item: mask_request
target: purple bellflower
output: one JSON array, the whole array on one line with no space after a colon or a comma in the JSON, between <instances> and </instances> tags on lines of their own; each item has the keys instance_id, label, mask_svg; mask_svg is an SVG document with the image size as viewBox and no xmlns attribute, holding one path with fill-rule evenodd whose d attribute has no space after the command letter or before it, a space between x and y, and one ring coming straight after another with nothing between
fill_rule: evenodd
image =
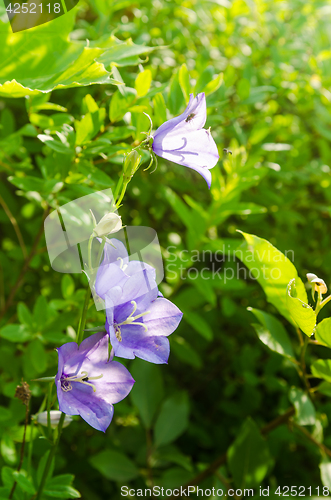
<instances>
[{"instance_id":1,"label":"purple bellflower","mask_svg":"<svg viewBox=\"0 0 331 500\"><path fill-rule=\"evenodd\" d=\"M186 109L181 115L167 121L158 128L155 133L152 148L155 154L176 163L193 169L203 176L210 188L212 176L209 170L214 167L219 160L219 156L216 144L211 135L210 131L203 128L206 121L206 101L204 93L200 93L194 98L193 94L190 94L190 99Z\"/></svg>"},{"instance_id":2,"label":"purple bellflower","mask_svg":"<svg viewBox=\"0 0 331 500\"><path fill-rule=\"evenodd\" d=\"M131 359L136 356L153 363L167 363L170 349L167 337L176 329L182 317L181 311L168 300L160 296L155 279L155 269L147 264L139 261L129 262L128 255L123 244L112 238L111 243L116 247L107 244L104 250L104 258L98 271L95 286L96 292L105 300L107 317L106 328L116 356Z\"/></svg>"},{"instance_id":3,"label":"purple bellflower","mask_svg":"<svg viewBox=\"0 0 331 500\"><path fill-rule=\"evenodd\" d=\"M108 351L109 337L103 333L96 333L83 341L79 346L74 342L66 343L57 349L59 358L58 365L58 372L55 379L60 410L68 415L79 415L90 425L96 429L104 432L110 424L113 416L113 404L119 402L127 396L132 388L134 381L127 369L119 363L108 359Z\"/></svg>"}]
</instances>

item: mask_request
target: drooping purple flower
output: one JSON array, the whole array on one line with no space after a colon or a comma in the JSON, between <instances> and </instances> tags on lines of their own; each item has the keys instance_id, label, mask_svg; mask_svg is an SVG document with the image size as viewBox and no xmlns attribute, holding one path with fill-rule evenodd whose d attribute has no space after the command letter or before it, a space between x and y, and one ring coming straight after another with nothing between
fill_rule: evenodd
<instances>
[{"instance_id":1,"label":"drooping purple flower","mask_svg":"<svg viewBox=\"0 0 331 500\"><path fill-rule=\"evenodd\" d=\"M215 142L211 135L210 131L203 128L206 121L206 101L204 93L200 93L194 98L193 94L190 94L190 99L185 111L179 116L167 121L158 128L155 133L152 148L155 154L161 157L195 170L204 177L210 189L211 177L210 169L215 166L219 158L217 147Z\"/></svg>"},{"instance_id":2,"label":"drooping purple flower","mask_svg":"<svg viewBox=\"0 0 331 500\"><path fill-rule=\"evenodd\" d=\"M96 429L104 432L110 424L112 419L114 410L113 405L126 397L132 389L134 381L127 369L119 363L108 359L108 336L103 333L96 333L83 341L79 346L74 342L67 343L57 349L59 358L58 363L58 372L55 379L60 410L68 415L79 415L90 425Z\"/></svg>"},{"instance_id":3,"label":"drooping purple flower","mask_svg":"<svg viewBox=\"0 0 331 500\"><path fill-rule=\"evenodd\" d=\"M160 296L155 279L155 269L147 264L139 261L130 262L124 244L112 238L111 243L115 246L105 245L104 258L98 271L95 286L96 292L105 300L107 317L106 329L109 334L110 340L116 356L131 359L138 357L154 363L167 363L169 355L169 342L167 338L177 327L182 317L181 311L168 300Z\"/></svg>"}]
</instances>

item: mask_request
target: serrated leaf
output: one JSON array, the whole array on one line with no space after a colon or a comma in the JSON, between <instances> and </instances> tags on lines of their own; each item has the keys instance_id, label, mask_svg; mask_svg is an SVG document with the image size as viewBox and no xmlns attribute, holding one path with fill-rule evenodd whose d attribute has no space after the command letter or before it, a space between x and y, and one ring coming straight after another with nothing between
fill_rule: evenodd
<instances>
[{"instance_id":1,"label":"serrated leaf","mask_svg":"<svg viewBox=\"0 0 331 500\"><path fill-rule=\"evenodd\" d=\"M292 318L299 327L306 335L310 337L314 330L316 323L316 314L314 310L306 303L295 296L293 294L297 295L296 290L296 278L290 281L287 289L287 293L286 297L287 301L287 306Z\"/></svg>"}]
</instances>

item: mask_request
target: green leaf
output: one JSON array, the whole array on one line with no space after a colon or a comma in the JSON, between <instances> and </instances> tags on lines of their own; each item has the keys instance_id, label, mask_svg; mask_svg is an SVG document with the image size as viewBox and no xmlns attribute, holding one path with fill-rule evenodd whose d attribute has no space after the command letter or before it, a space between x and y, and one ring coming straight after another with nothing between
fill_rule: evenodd
<instances>
[{"instance_id":1,"label":"green leaf","mask_svg":"<svg viewBox=\"0 0 331 500\"><path fill-rule=\"evenodd\" d=\"M39 295L39 296L34 306L33 312L34 320L40 329L41 330L43 330L48 320L48 305L46 299L43 295Z\"/></svg>"},{"instance_id":2,"label":"green leaf","mask_svg":"<svg viewBox=\"0 0 331 500\"><path fill-rule=\"evenodd\" d=\"M322 344L331 348L331 318L327 318L323 320L316 326L315 335L316 340Z\"/></svg>"},{"instance_id":3,"label":"green leaf","mask_svg":"<svg viewBox=\"0 0 331 500\"><path fill-rule=\"evenodd\" d=\"M44 143L53 150L61 154L72 155L74 154L74 150L70 148L69 144L66 144L60 141L55 139L52 136L43 134L39 134L38 137L39 140Z\"/></svg>"},{"instance_id":4,"label":"green leaf","mask_svg":"<svg viewBox=\"0 0 331 500\"><path fill-rule=\"evenodd\" d=\"M290 390L289 394L289 398L295 408L296 415L295 420L300 425L314 425L316 420L316 416L315 409L313 404L306 393L302 390L293 386Z\"/></svg>"},{"instance_id":5,"label":"green leaf","mask_svg":"<svg viewBox=\"0 0 331 500\"><path fill-rule=\"evenodd\" d=\"M185 63L180 67L178 76L181 89L184 95L186 101L189 101L189 99L191 91L190 78L188 70L186 65Z\"/></svg>"},{"instance_id":6,"label":"green leaf","mask_svg":"<svg viewBox=\"0 0 331 500\"><path fill-rule=\"evenodd\" d=\"M254 421L249 417L244 423L236 439L229 449L227 455L229 468L233 476L234 481L236 488L251 488L260 484L264 478L268 471L270 460L269 450L267 444Z\"/></svg>"},{"instance_id":7,"label":"green leaf","mask_svg":"<svg viewBox=\"0 0 331 500\"><path fill-rule=\"evenodd\" d=\"M276 307L281 314L292 323L294 323L287 306L287 286L291 279L296 278L297 291L297 295L303 302L307 302L307 296L304 285L298 277L297 270L290 260L281 252L266 240L250 234L239 231L244 237L246 241L236 250L235 254L250 270L251 274L259 283L262 287L267 297L267 300Z\"/></svg>"},{"instance_id":8,"label":"green leaf","mask_svg":"<svg viewBox=\"0 0 331 500\"><path fill-rule=\"evenodd\" d=\"M241 100L244 100L248 98L250 93L250 83L247 79L243 78L239 81L237 88L237 93Z\"/></svg>"},{"instance_id":9,"label":"green leaf","mask_svg":"<svg viewBox=\"0 0 331 500\"><path fill-rule=\"evenodd\" d=\"M29 330L33 330L33 318L31 313L27 306L22 302L20 302L17 307L17 313L19 321L23 324L27 326Z\"/></svg>"},{"instance_id":10,"label":"green leaf","mask_svg":"<svg viewBox=\"0 0 331 500\"><path fill-rule=\"evenodd\" d=\"M64 299L69 299L73 294L75 290L75 286L74 281L70 275L69 274L65 274L62 279L61 282L61 289Z\"/></svg>"},{"instance_id":11,"label":"green leaf","mask_svg":"<svg viewBox=\"0 0 331 500\"><path fill-rule=\"evenodd\" d=\"M163 397L163 382L160 367L154 364L149 363L143 360L136 358L132 364L130 370L135 382L130 394L133 403L138 409L143 423L146 428L150 428L156 411Z\"/></svg>"},{"instance_id":12,"label":"green leaf","mask_svg":"<svg viewBox=\"0 0 331 500\"><path fill-rule=\"evenodd\" d=\"M193 349L190 343L186 341L183 337L182 337L178 335L174 338L170 338L171 348L176 356L180 361L189 365L196 369L200 369L203 365L202 360L198 353Z\"/></svg>"},{"instance_id":13,"label":"green leaf","mask_svg":"<svg viewBox=\"0 0 331 500\"><path fill-rule=\"evenodd\" d=\"M294 359L294 354L290 339L285 329L280 321L279 321L273 316L260 310L248 307L248 310L252 312L256 317L260 321L261 325L257 324L252 325L262 343L266 345L270 349L282 355Z\"/></svg>"},{"instance_id":14,"label":"green leaf","mask_svg":"<svg viewBox=\"0 0 331 500\"><path fill-rule=\"evenodd\" d=\"M295 322L299 327L306 335L310 337L314 330L316 323L316 315L314 310L305 302L304 302L297 297L296 286L296 279L292 279L288 285L286 299L287 297L287 306L292 317Z\"/></svg>"},{"instance_id":15,"label":"green leaf","mask_svg":"<svg viewBox=\"0 0 331 500\"><path fill-rule=\"evenodd\" d=\"M136 98L136 90L125 86L125 90L121 89L121 91L117 90L112 97L110 104L109 115L110 120L112 123L120 121L123 117L129 110L130 105L132 105Z\"/></svg>"},{"instance_id":16,"label":"green leaf","mask_svg":"<svg viewBox=\"0 0 331 500\"><path fill-rule=\"evenodd\" d=\"M22 490L27 492L28 493L33 495L36 491L30 479L26 476L26 472L22 470L18 471L14 471L13 474L14 479L15 479Z\"/></svg>"},{"instance_id":17,"label":"green leaf","mask_svg":"<svg viewBox=\"0 0 331 500\"><path fill-rule=\"evenodd\" d=\"M187 395L185 392L175 394L166 400L165 400L161 408L160 413L155 423L154 432L155 446L159 446L168 444L172 442L186 430L188 423L189 407Z\"/></svg>"},{"instance_id":18,"label":"green leaf","mask_svg":"<svg viewBox=\"0 0 331 500\"><path fill-rule=\"evenodd\" d=\"M196 312L184 309L183 314L185 321L190 325L203 337L208 341L212 340L214 336L213 331L209 324L202 315Z\"/></svg>"},{"instance_id":19,"label":"green leaf","mask_svg":"<svg viewBox=\"0 0 331 500\"><path fill-rule=\"evenodd\" d=\"M42 374L46 370L47 366L47 359L45 350L40 340L36 339L29 343L27 350L27 355L31 362L33 367L38 374Z\"/></svg>"},{"instance_id":20,"label":"green leaf","mask_svg":"<svg viewBox=\"0 0 331 500\"><path fill-rule=\"evenodd\" d=\"M197 82L195 86L195 94L205 91L205 89L208 83L212 81L214 76L214 69L212 66L208 66L201 74L200 72Z\"/></svg>"},{"instance_id":21,"label":"green leaf","mask_svg":"<svg viewBox=\"0 0 331 500\"><path fill-rule=\"evenodd\" d=\"M5 338L5 339L10 341L11 342L25 342L30 339L31 335L25 325L11 324L0 329L0 337Z\"/></svg>"},{"instance_id":22,"label":"green leaf","mask_svg":"<svg viewBox=\"0 0 331 500\"><path fill-rule=\"evenodd\" d=\"M48 457L49 453L49 449L42 457L39 461L37 472L37 484L39 485L41 481L44 472ZM51 479L53 473L54 467L54 459L53 457L51 464L51 465L47 474L46 483Z\"/></svg>"},{"instance_id":23,"label":"green leaf","mask_svg":"<svg viewBox=\"0 0 331 500\"><path fill-rule=\"evenodd\" d=\"M95 468L105 477L110 480L116 481L123 482L129 481L135 478L139 475L139 471L134 464L127 456L122 453L117 451L106 450L92 457L89 461L91 465Z\"/></svg>"},{"instance_id":24,"label":"green leaf","mask_svg":"<svg viewBox=\"0 0 331 500\"><path fill-rule=\"evenodd\" d=\"M135 88L139 97L141 97L145 96L148 92L150 88L152 80L152 74L150 70L146 69L138 74L135 81Z\"/></svg>"},{"instance_id":25,"label":"green leaf","mask_svg":"<svg viewBox=\"0 0 331 500\"><path fill-rule=\"evenodd\" d=\"M329 359L320 359L316 361L311 365L311 370L313 375L318 378L321 378L327 381L327 382L331 382L331 360Z\"/></svg>"},{"instance_id":26,"label":"green leaf","mask_svg":"<svg viewBox=\"0 0 331 500\"><path fill-rule=\"evenodd\" d=\"M123 65L140 63L137 54L142 54L154 50L147 47L134 45L131 41L122 42L113 37L103 40L99 47L97 41L87 46L79 42L69 40L69 34L73 26L75 13L72 11L54 20L50 31L48 23L34 28L12 34L9 23L4 26L1 22L0 39L1 54L0 73L0 96L21 97L35 94L39 91L48 92L54 89L90 85L96 83L117 84L116 80L110 78L110 72L105 69L113 62L117 62Z\"/></svg>"},{"instance_id":27,"label":"green leaf","mask_svg":"<svg viewBox=\"0 0 331 500\"><path fill-rule=\"evenodd\" d=\"M181 109L184 104L184 97L179 81L178 72L172 76L170 84L168 99L168 107L170 111L173 115L180 115Z\"/></svg>"},{"instance_id":28,"label":"green leaf","mask_svg":"<svg viewBox=\"0 0 331 500\"><path fill-rule=\"evenodd\" d=\"M207 96L217 91L222 84L223 80L223 73L221 73L218 75L209 82L205 87L205 95Z\"/></svg>"},{"instance_id":29,"label":"green leaf","mask_svg":"<svg viewBox=\"0 0 331 500\"><path fill-rule=\"evenodd\" d=\"M4 434L1 439L0 448L1 454L5 462L10 465L15 465L17 461L17 457L16 450L14 442L11 437L7 434Z\"/></svg>"},{"instance_id":30,"label":"green leaf","mask_svg":"<svg viewBox=\"0 0 331 500\"><path fill-rule=\"evenodd\" d=\"M45 487L44 491L45 495L48 495L52 497L59 498L66 498L64 499L73 498L82 498L79 492L70 485L74 481L74 476L69 474L62 475L56 476L47 481Z\"/></svg>"},{"instance_id":31,"label":"green leaf","mask_svg":"<svg viewBox=\"0 0 331 500\"><path fill-rule=\"evenodd\" d=\"M161 93L157 93L153 98L154 118L154 124L157 128L158 127L164 123L167 119L167 115L165 102L162 94Z\"/></svg>"}]
</instances>

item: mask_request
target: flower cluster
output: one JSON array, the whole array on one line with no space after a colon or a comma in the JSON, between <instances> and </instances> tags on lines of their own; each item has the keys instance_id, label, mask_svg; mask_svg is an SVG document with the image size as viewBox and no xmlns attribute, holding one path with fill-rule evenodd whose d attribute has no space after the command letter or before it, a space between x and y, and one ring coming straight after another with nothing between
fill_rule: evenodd
<instances>
[{"instance_id":1,"label":"flower cluster","mask_svg":"<svg viewBox=\"0 0 331 500\"><path fill-rule=\"evenodd\" d=\"M114 355L124 358L131 359L138 357L153 363L167 363L169 355L169 342L167 338L177 327L182 317L181 311L173 304L159 293L155 278L155 269L142 261L130 261L124 245L118 239L106 240L103 259L96 276L95 290L99 297L106 302L106 333L97 333L84 340L79 347L75 342L68 343L58 348L59 362L56 384L60 410L68 415L79 415L94 428L105 431L113 417L113 404L127 396L135 382L126 368L112 359ZM110 343L113 348L109 357Z\"/></svg>"}]
</instances>

